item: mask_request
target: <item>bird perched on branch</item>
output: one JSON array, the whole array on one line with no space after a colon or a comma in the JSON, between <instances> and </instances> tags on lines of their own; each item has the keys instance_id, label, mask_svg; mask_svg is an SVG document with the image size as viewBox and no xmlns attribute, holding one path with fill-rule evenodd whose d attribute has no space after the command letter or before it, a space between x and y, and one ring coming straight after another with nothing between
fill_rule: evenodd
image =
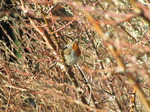
<instances>
[{"instance_id":1,"label":"bird perched on branch","mask_svg":"<svg viewBox=\"0 0 150 112\"><path fill-rule=\"evenodd\" d=\"M78 60L81 54L81 51L79 47L79 43L76 41L71 41L71 42L67 44L64 48L64 57L66 62L64 62L68 65L72 65L75 64Z\"/></svg>"}]
</instances>

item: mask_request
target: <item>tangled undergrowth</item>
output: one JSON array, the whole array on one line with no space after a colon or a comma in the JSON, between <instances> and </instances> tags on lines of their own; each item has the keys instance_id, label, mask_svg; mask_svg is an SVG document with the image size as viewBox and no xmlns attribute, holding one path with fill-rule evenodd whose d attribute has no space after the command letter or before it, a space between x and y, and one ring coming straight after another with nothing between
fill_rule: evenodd
<instances>
[{"instance_id":1,"label":"tangled undergrowth","mask_svg":"<svg viewBox=\"0 0 150 112\"><path fill-rule=\"evenodd\" d=\"M41 112L84 112L88 111L105 112L148 112L150 109L150 57L150 25L150 4L149 0L65 0L1 0L0 7L0 72L0 111L11 112L32 112L36 111ZM72 40L78 40L82 52L81 56L77 64L72 66L66 66L63 51L64 46Z\"/></svg>"}]
</instances>

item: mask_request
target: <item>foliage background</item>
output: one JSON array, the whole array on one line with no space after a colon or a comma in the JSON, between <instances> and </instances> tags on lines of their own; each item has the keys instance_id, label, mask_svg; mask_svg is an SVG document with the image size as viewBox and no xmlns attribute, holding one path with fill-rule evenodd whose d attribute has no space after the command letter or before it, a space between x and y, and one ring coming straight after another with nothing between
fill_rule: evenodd
<instances>
[{"instance_id":1,"label":"foliage background","mask_svg":"<svg viewBox=\"0 0 150 112\"><path fill-rule=\"evenodd\" d=\"M148 0L67 0L1 0L0 5L0 70L0 111L11 112L16 112L25 111L31 112L35 111L42 112L82 112L89 111L112 112L120 111L125 112L148 112L150 109L150 79L149 75L150 71L150 45L149 47L150 39L150 1ZM82 54L78 63L79 64L70 67L66 66L62 51L64 46L69 42L74 39L79 41Z\"/></svg>"}]
</instances>

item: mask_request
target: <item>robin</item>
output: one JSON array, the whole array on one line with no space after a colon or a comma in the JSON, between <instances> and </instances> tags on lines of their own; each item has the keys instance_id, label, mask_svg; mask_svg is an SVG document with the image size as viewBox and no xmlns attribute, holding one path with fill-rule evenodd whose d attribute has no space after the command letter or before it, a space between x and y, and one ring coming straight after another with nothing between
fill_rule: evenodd
<instances>
[{"instance_id":1,"label":"robin","mask_svg":"<svg viewBox=\"0 0 150 112\"><path fill-rule=\"evenodd\" d=\"M79 47L79 43L76 41L71 41L71 42L67 44L64 48L64 54L65 60L67 65L71 65L75 64L78 60L81 54L81 51Z\"/></svg>"}]
</instances>

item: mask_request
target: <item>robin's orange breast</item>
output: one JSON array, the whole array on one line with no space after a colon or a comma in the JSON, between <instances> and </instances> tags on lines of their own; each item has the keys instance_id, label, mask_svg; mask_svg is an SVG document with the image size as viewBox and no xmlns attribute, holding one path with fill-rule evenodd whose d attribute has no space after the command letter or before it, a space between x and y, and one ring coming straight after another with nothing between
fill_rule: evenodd
<instances>
[{"instance_id":1,"label":"robin's orange breast","mask_svg":"<svg viewBox=\"0 0 150 112\"><path fill-rule=\"evenodd\" d=\"M81 51L79 47L80 46L73 46L72 48L77 56L79 57L81 55Z\"/></svg>"}]
</instances>

